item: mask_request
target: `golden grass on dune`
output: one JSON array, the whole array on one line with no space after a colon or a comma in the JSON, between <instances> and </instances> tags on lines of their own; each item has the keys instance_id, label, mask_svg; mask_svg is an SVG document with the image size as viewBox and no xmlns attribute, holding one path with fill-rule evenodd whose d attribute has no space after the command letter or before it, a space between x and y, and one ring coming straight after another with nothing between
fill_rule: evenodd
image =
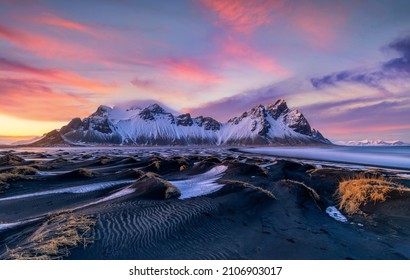
<instances>
[{"instance_id":1,"label":"golden grass on dune","mask_svg":"<svg viewBox=\"0 0 410 280\"><path fill-rule=\"evenodd\" d=\"M81 245L86 246L91 243L90 233L96 222L95 218L91 216L79 215L75 215L69 212L65 212L52 216L44 223L21 245L13 249L8 248L6 254L7 259L41 260L50 259L58 259L69 255L69 249Z\"/></svg>"},{"instance_id":2,"label":"golden grass on dune","mask_svg":"<svg viewBox=\"0 0 410 280\"><path fill-rule=\"evenodd\" d=\"M335 194L339 202L339 208L349 215L352 215L357 213L361 213L360 207L365 205L368 203L372 203L383 202L388 198L388 194L393 190L397 190L404 191L404 187L381 177L373 177L369 178L362 176L359 177L345 180L340 182L338 189Z\"/></svg>"},{"instance_id":3,"label":"golden grass on dune","mask_svg":"<svg viewBox=\"0 0 410 280\"><path fill-rule=\"evenodd\" d=\"M15 167L7 172L0 173L0 193L4 192L5 190L9 188L10 185L9 182L18 181L16 180L30 179L31 177L27 175L33 175L37 174L38 170L32 167L28 166L17 166L19 167Z\"/></svg>"},{"instance_id":4,"label":"golden grass on dune","mask_svg":"<svg viewBox=\"0 0 410 280\"><path fill-rule=\"evenodd\" d=\"M82 168L78 169L78 174L82 177L87 178L91 178L95 176L94 172L92 170L85 168Z\"/></svg>"},{"instance_id":5,"label":"golden grass on dune","mask_svg":"<svg viewBox=\"0 0 410 280\"><path fill-rule=\"evenodd\" d=\"M100 160L99 158L101 164L104 165L105 165L111 162L111 159L110 158L106 156L102 156L101 158L100 156Z\"/></svg>"},{"instance_id":6,"label":"golden grass on dune","mask_svg":"<svg viewBox=\"0 0 410 280\"><path fill-rule=\"evenodd\" d=\"M293 180L287 179L285 179L281 181L299 185L303 187L307 190L309 194L315 201L319 201L320 199L320 197L318 193L312 188L306 185L305 183Z\"/></svg>"},{"instance_id":7,"label":"golden grass on dune","mask_svg":"<svg viewBox=\"0 0 410 280\"><path fill-rule=\"evenodd\" d=\"M17 166L19 167L14 167L11 171L11 173L23 175L36 175L38 171L36 168L29 166Z\"/></svg>"},{"instance_id":8,"label":"golden grass on dune","mask_svg":"<svg viewBox=\"0 0 410 280\"><path fill-rule=\"evenodd\" d=\"M255 190L261 192L265 194L269 197L275 199L276 199L275 195L270 191L266 189L256 186L247 182L245 182L237 180L220 180L219 182L222 184L237 184L242 186L245 188L247 188Z\"/></svg>"},{"instance_id":9,"label":"golden grass on dune","mask_svg":"<svg viewBox=\"0 0 410 280\"><path fill-rule=\"evenodd\" d=\"M318 193L312 188L306 185L305 183L293 180L287 179L283 179L285 180L281 180L281 182L288 183L300 186L304 188L313 200L317 207L317 208L321 210L322 209L320 203L320 197Z\"/></svg>"},{"instance_id":10,"label":"golden grass on dune","mask_svg":"<svg viewBox=\"0 0 410 280\"><path fill-rule=\"evenodd\" d=\"M4 173L0 173L0 193L2 193L6 191L10 186L9 182L15 181L18 180L23 179L26 177L23 175L17 174L15 173L8 172Z\"/></svg>"}]
</instances>

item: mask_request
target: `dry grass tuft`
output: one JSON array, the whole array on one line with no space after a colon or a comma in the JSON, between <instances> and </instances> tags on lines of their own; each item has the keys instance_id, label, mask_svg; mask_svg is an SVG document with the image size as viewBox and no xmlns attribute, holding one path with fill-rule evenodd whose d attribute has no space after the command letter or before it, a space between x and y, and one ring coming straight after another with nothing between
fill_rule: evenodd
<instances>
[{"instance_id":1,"label":"dry grass tuft","mask_svg":"<svg viewBox=\"0 0 410 280\"><path fill-rule=\"evenodd\" d=\"M101 158L99 159L101 164L103 165L107 164L111 161L109 157L105 156L101 156L103 157L99 157Z\"/></svg>"},{"instance_id":2,"label":"dry grass tuft","mask_svg":"<svg viewBox=\"0 0 410 280\"><path fill-rule=\"evenodd\" d=\"M152 172L146 172L143 177L139 178L142 179L145 177L153 178L160 177L160 175L156 173Z\"/></svg>"},{"instance_id":3,"label":"dry grass tuft","mask_svg":"<svg viewBox=\"0 0 410 280\"><path fill-rule=\"evenodd\" d=\"M153 161L152 165L154 166L157 171L159 171L161 168L161 162L159 161Z\"/></svg>"},{"instance_id":4,"label":"dry grass tuft","mask_svg":"<svg viewBox=\"0 0 410 280\"><path fill-rule=\"evenodd\" d=\"M6 172L4 173L0 173L0 181L7 182L13 181L25 178L23 175L18 174L10 172Z\"/></svg>"},{"instance_id":5,"label":"dry grass tuft","mask_svg":"<svg viewBox=\"0 0 410 280\"><path fill-rule=\"evenodd\" d=\"M310 195L315 201L319 201L320 199L320 197L318 193L312 188L308 186L302 182L286 179L284 180L282 180L282 182L286 182L299 185L303 187L308 191Z\"/></svg>"},{"instance_id":6,"label":"dry grass tuft","mask_svg":"<svg viewBox=\"0 0 410 280\"><path fill-rule=\"evenodd\" d=\"M68 212L64 212L50 217L46 222L29 237L27 241L16 248L13 249L7 248L6 259L34 260L58 259L69 255L69 249L81 245L86 246L92 242L92 239L89 237L92 229L96 223L96 219L92 216L78 215Z\"/></svg>"},{"instance_id":7,"label":"dry grass tuft","mask_svg":"<svg viewBox=\"0 0 410 280\"><path fill-rule=\"evenodd\" d=\"M87 178L91 178L95 176L95 174L92 170L85 168L82 168L78 169L78 174L83 177Z\"/></svg>"},{"instance_id":8,"label":"dry grass tuft","mask_svg":"<svg viewBox=\"0 0 410 280\"><path fill-rule=\"evenodd\" d=\"M0 181L0 193L1 193L5 192L9 187L11 185L6 182Z\"/></svg>"},{"instance_id":9,"label":"dry grass tuft","mask_svg":"<svg viewBox=\"0 0 410 280\"><path fill-rule=\"evenodd\" d=\"M27 176L29 175L33 175L37 174L38 170L34 168L29 166L20 166L14 168L8 172L0 173L0 193L2 193L7 189L8 189L10 185L9 182L13 182L13 181L30 179L31 177Z\"/></svg>"},{"instance_id":10,"label":"dry grass tuft","mask_svg":"<svg viewBox=\"0 0 410 280\"><path fill-rule=\"evenodd\" d=\"M13 168L11 171L11 173L23 175L36 175L38 171L36 168L29 166L20 166Z\"/></svg>"},{"instance_id":11,"label":"dry grass tuft","mask_svg":"<svg viewBox=\"0 0 410 280\"><path fill-rule=\"evenodd\" d=\"M19 164L25 161L24 159L16 155L12 154L9 154L2 157L0 157L0 165L4 165L5 164L10 165L14 165Z\"/></svg>"},{"instance_id":12,"label":"dry grass tuft","mask_svg":"<svg viewBox=\"0 0 410 280\"><path fill-rule=\"evenodd\" d=\"M349 215L352 215L358 213L362 213L359 207L367 204L371 202L376 203L385 201L388 197L389 192L395 189L403 191L405 187L380 177L376 177L368 178L362 175L356 178L346 180L339 182L339 187L335 194L339 202L339 208Z\"/></svg>"},{"instance_id":13,"label":"dry grass tuft","mask_svg":"<svg viewBox=\"0 0 410 280\"><path fill-rule=\"evenodd\" d=\"M276 199L275 195L270 191L260 187L254 185L247 182L245 182L237 180L220 180L219 182L222 184L237 184L242 186L246 188L252 189L258 191L259 191L265 194L271 198Z\"/></svg>"}]
</instances>

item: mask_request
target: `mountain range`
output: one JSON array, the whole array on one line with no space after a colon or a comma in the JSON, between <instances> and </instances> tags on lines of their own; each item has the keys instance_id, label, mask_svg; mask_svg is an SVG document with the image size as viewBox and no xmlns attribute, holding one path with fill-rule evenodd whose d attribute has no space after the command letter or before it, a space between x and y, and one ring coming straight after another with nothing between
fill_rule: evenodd
<instances>
[{"instance_id":1,"label":"mountain range","mask_svg":"<svg viewBox=\"0 0 410 280\"><path fill-rule=\"evenodd\" d=\"M317 144L332 144L318 130L312 129L305 116L296 109L289 109L285 100L280 99L275 102L266 106L258 105L240 115L222 123L210 117L201 116L193 118L189 113L174 115L157 104L153 104L143 108L136 106L120 106L110 107L102 105L92 114L84 119L74 118L69 123L58 130L54 130L46 134L39 140L29 145L35 146L86 145L159 145L267 145L279 144L284 145Z\"/></svg>"},{"instance_id":2,"label":"mountain range","mask_svg":"<svg viewBox=\"0 0 410 280\"><path fill-rule=\"evenodd\" d=\"M388 141L384 140L379 140L381 139L376 140L372 140L364 139L366 140L356 141L338 141L334 144L340 145L351 146L406 146L410 145L410 144L397 140Z\"/></svg>"}]
</instances>

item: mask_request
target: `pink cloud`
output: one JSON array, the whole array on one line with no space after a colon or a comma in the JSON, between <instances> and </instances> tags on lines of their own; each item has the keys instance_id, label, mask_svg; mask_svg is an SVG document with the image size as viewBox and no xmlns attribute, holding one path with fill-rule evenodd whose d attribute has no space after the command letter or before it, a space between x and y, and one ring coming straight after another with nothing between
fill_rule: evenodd
<instances>
[{"instance_id":1,"label":"pink cloud","mask_svg":"<svg viewBox=\"0 0 410 280\"><path fill-rule=\"evenodd\" d=\"M286 2L286 0L271 1L259 0L250 1L244 0L233 0L229 1L211 0L203 0L202 2L204 6L212 10L220 19L214 24L227 26L237 32L248 33L263 25L270 24L272 21L271 11L282 8Z\"/></svg>"},{"instance_id":2,"label":"pink cloud","mask_svg":"<svg viewBox=\"0 0 410 280\"><path fill-rule=\"evenodd\" d=\"M78 31L81 32L92 34L93 32L91 28L86 25L78 23L78 22L68 20L55 16L57 15L48 14L48 15L33 17L29 17L25 18L26 20L30 22L43 24L55 26Z\"/></svg>"},{"instance_id":3,"label":"pink cloud","mask_svg":"<svg viewBox=\"0 0 410 280\"><path fill-rule=\"evenodd\" d=\"M88 99L77 95L69 94L55 91L42 82L37 80L14 79L0 78L0 88L2 88L2 101L0 104L0 111L4 114L14 116L25 119L49 121L66 121L75 116L81 116L88 115L94 109L96 105Z\"/></svg>"},{"instance_id":4,"label":"pink cloud","mask_svg":"<svg viewBox=\"0 0 410 280\"><path fill-rule=\"evenodd\" d=\"M329 50L336 40L341 28L347 22L347 11L343 6L332 2L332 5L319 4L307 2L302 3L285 0L274 1L254 0L256 1L238 0L227 1L209 0L202 0L203 5L207 10L211 10L216 15L218 19L212 23L218 26L237 33L243 33L247 34L251 33L256 29L263 26L269 26L273 30L277 30L282 27L286 29L289 25L295 31L302 34L303 38L308 41L311 46Z\"/></svg>"},{"instance_id":5,"label":"pink cloud","mask_svg":"<svg viewBox=\"0 0 410 280\"><path fill-rule=\"evenodd\" d=\"M7 27L0 26L0 38L24 50L41 57L50 58L70 59L74 59L86 62L98 60L98 56L95 51L82 46L82 45L70 42L64 42L49 36Z\"/></svg>"},{"instance_id":6,"label":"pink cloud","mask_svg":"<svg viewBox=\"0 0 410 280\"><path fill-rule=\"evenodd\" d=\"M172 80L176 78L173 76L165 76L165 79L161 83L154 80L148 80L137 78L133 79L130 83L134 86L139 90L144 92L152 99L156 99L168 105L178 108L183 104L191 104L195 102L196 96L194 92L189 92L179 89L178 87L168 83L168 80ZM202 83L204 81L202 79L198 82ZM194 83L198 83L196 80Z\"/></svg>"},{"instance_id":7,"label":"pink cloud","mask_svg":"<svg viewBox=\"0 0 410 280\"><path fill-rule=\"evenodd\" d=\"M85 89L91 91L104 92L108 90L114 86L99 81L85 78L77 74L72 72L59 69L50 69L38 68L25 64L0 58L0 70L10 72L16 73L19 75L23 74L27 74L31 76L42 79L45 83L55 83L78 88Z\"/></svg>"},{"instance_id":8,"label":"pink cloud","mask_svg":"<svg viewBox=\"0 0 410 280\"><path fill-rule=\"evenodd\" d=\"M248 45L242 41L237 40L232 36L228 36L227 39L221 42L220 46L225 56L228 56L228 60L226 57L224 58L228 63L232 63L239 62L247 64L259 70L264 72L274 74L272 75L283 77L291 75L290 71L285 68L278 63L272 56L268 56L261 53L252 48Z\"/></svg>"},{"instance_id":9,"label":"pink cloud","mask_svg":"<svg viewBox=\"0 0 410 280\"><path fill-rule=\"evenodd\" d=\"M347 15L346 11L342 6L335 3L332 3L331 9L326 7L322 7L312 6L314 5L305 3L294 7L290 17L291 23L297 31L303 34L310 45L323 49L329 49L336 40L340 30L347 20Z\"/></svg>"},{"instance_id":10,"label":"pink cloud","mask_svg":"<svg viewBox=\"0 0 410 280\"><path fill-rule=\"evenodd\" d=\"M104 26L104 30L100 29L102 27L95 24L85 24L70 20L62 18L56 15L51 13L47 13L40 16L34 16L18 17L18 19L25 22L37 24L59 28L75 31L89 35L102 40L107 39L115 40L114 39L118 40L118 36L117 32L108 26Z\"/></svg>"},{"instance_id":11,"label":"pink cloud","mask_svg":"<svg viewBox=\"0 0 410 280\"><path fill-rule=\"evenodd\" d=\"M183 59L179 60L175 59L169 59L165 61L168 68L168 75L170 78L174 78L190 82L201 84L205 84L209 83L214 84L222 82L222 77L216 74L211 71L205 66L198 61L191 59Z\"/></svg>"}]
</instances>

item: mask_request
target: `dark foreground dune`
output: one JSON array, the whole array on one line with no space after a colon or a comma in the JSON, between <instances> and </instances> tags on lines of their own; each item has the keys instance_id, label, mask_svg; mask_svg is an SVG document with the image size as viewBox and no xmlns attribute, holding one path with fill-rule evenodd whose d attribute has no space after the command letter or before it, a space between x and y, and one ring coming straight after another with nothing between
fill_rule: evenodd
<instances>
[{"instance_id":1,"label":"dark foreground dune","mask_svg":"<svg viewBox=\"0 0 410 280\"><path fill-rule=\"evenodd\" d=\"M135 150L125 149L26 151L3 151L0 158L0 259L50 258L77 259L410 259L410 196L407 188L410 181L383 170L359 171L323 166L319 168L309 164L241 153L225 149L187 149L166 148L154 150L144 149ZM390 188L385 200L365 203L351 216L341 211L347 218L347 223L330 217L326 210L340 203L335 195L340 181L360 177L383 178L401 185L401 189Z\"/></svg>"}]
</instances>

